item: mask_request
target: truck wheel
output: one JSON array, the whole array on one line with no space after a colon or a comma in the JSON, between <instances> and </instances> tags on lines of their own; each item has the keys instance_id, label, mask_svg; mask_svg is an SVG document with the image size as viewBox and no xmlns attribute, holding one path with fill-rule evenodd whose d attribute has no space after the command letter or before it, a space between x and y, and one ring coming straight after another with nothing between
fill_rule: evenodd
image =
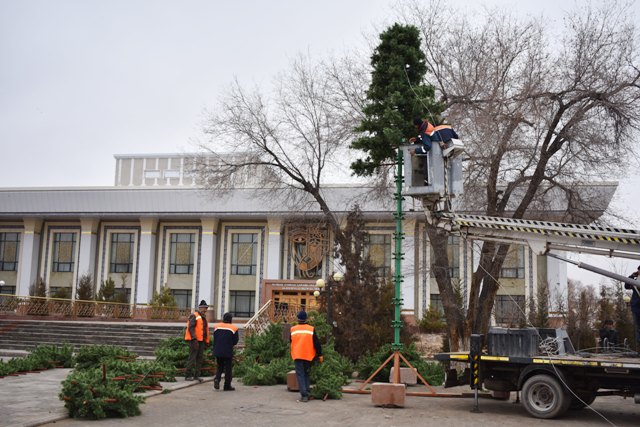
<instances>
[{"instance_id":1,"label":"truck wheel","mask_svg":"<svg viewBox=\"0 0 640 427\"><path fill-rule=\"evenodd\" d=\"M591 405L595 400L597 396L596 391L592 392L576 392L576 394L579 398L579 399L572 394L570 398L571 402L569 408L571 410L575 410L582 409L588 405Z\"/></svg>"},{"instance_id":2,"label":"truck wheel","mask_svg":"<svg viewBox=\"0 0 640 427\"><path fill-rule=\"evenodd\" d=\"M527 411L533 416L537 418L550 419L562 415L568 408L571 400L561 384L553 376L541 374L528 378L524 385L522 395L522 401Z\"/></svg>"}]
</instances>

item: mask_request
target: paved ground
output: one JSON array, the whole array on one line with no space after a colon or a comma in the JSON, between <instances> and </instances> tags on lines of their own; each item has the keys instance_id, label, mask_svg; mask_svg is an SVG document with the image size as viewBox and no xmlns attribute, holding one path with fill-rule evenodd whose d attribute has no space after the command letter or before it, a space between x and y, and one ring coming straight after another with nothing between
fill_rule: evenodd
<instances>
[{"instance_id":1,"label":"paved ground","mask_svg":"<svg viewBox=\"0 0 640 427\"><path fill-rule=\"evenodd\" d=\"M60 369L0 379L0 426L35 426L45 424L50 427L111 426L174 426L178 425L249 426L364 426L414 426L435 425L439 427L452 426L598 426L640 426L640 406L618 397L599 397L593 406L605 419L590 410L572 411L560 419L551 421L539 420L528 416L521 405L506 401L480 400L481 415L469 412L473 403L471 399L407 397L405 409L379 408L372 406L370 395L345 394L342 400L316 401L296 403L297 393L287 392L285 386L252 387L233 382L237 389L233 392L213 391L210 381L198 385L192 382L163 383L166 389L174 390L168 394L156 394L141 406L142 415L137 417L92 421L67 419L63 404L57 397L61 381L69 370Z\"/></svg>"}]
</instances>

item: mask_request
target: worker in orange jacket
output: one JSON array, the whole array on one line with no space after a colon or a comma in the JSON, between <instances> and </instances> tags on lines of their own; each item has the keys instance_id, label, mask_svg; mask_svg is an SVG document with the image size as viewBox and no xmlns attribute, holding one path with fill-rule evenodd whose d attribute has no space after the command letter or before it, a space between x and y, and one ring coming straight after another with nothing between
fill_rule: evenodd
<instances>
[{"instance_id":1,"label":"worker in orange jacket","mask_svg":"<svg viewBox=\"0 0 640 427\"><path fill-rule=\"evenodd\" d=\"M308 402L310 390L310 380L309 375L312 361L317 358L321 364L323 361L322 350L320 342L313 326L307 324L307 313L303 310L297 314L298 324L291 328L291 356L294 361L295 370L301 397L299 402Z\"/></svg>"},{"instance_id":2,"label":"worker in orange jacket","mask_svg":"<svg viewBox=\"0 0 640 427\"><path fill-rule=\"evenodd\" d=\"M411 155L425 155L432 149L432 142L438 142L442 149L446 149L446 143L454 139L458 139L458 136L454 129L449 125L439 125L434 127L427 119L416 117L413 122L418 131L418 136L416 137L410 138L409 142L420 145L416 148L409 149ZM424 179L424 185L429 186L428 166L428 162L425 157L423 169Z\"/></svg>"},{"instance_id":3,"label":"worker in orange jacket","mask_svg":"<svg viewBox=\"0 0 640 427\"><path fill-rule=\"evenodd\" d=\"M189 355L185 371L185 380L190 381L195 380L201 382L203 381L199 376L202 365L204 352L210 341L210 336L208 324L206 317L208 306L205 300L201 300L197 311L190 315L187 324L185 335L185 339L189 345Z\"/></svg>"}]
</instances>

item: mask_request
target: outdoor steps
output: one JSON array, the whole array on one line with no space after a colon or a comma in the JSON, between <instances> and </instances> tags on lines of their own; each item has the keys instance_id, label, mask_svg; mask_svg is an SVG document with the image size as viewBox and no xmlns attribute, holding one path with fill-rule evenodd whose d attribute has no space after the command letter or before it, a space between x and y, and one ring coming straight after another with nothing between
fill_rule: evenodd
<instances>
[{"instance_id":1,"label":"outdoor steps","mask_svg":"<svg viewBox=\"0 0 640 427\"><path fill-rule=\"evenodd\" d=\"M172 323L114 322L88 321L83 320L71 321L0 319L0 350L22 351L31 351L38 345L52 345L71 344L75 349L84 345L116 345L124 347L140 356L153 356L155 349L161 340L170 337L183 337L185 324L181 322ZM243 343L243 335L241 330L239 348Z\"/></svg>"},{"instance_id":2,"label":"outdoor steps","mask_svg":"<svg viewBox=\"0 0 640 427\"><path fill-rule=\"evenodd\" d=\"M83 321L56 321L0 319L0 349L7 350L33 350L37 345L70 344L76 349L81 346L94 344L101 345L115 345L122 346L141 356L154 356L154 350L160 341L169 337L182 336L184 329L184 325L180 324L169 325L160 323L114 323Z\"/></svg>"}]
</instances>

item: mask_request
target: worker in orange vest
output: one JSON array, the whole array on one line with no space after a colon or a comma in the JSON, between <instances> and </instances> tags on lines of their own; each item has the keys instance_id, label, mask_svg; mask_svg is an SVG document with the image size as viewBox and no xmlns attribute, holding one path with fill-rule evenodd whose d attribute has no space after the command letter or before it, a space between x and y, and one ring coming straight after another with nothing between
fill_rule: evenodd
<instances>
[{"instance_id":1,"label":"worker in orange vest","mask_svg":"<svg viewBox=\"0 0 640 427\"><path fill-rule=\"evenodd\" d=\"M210 341L210 336L208 324L206 317L208 306L205 300L201 300L197 311L190 315L187 324L185 335L185 339L189 344L189 355L185 371L185 381L191 381L195 380L201 382L203 380L199 377L203 359L204 352Z\"/></svg>"},{"instance_id":2,"label":"worker in orange vest","mask_svg":"<svg viewBox=\"0 0 640 427\"><path fill-rule=\"evenodd\" d=\"M421 144L416 148L411 148L409 151L412 156L417 155L425 155L432 149L432 142L438 142L442 149L446 148L446 143L454 139L458 139L458 136L454 129L449 125L439 125L434 127L427 119L416 117L413 122L418 131L418 136L409 139L410 142L416 144ZM428 162L425 157L424 164L424 185L429 186L428 166Z\"/></svg>"},{"instance_id":3,"label":"worker in orange vest","mask_svg":"<svg viewBox=\"0 0 640 427\"><path fill-rule=\"evenodd\" d=\"M310 389L310 380L309 375L312 361L317 358L321 364L323 361L322 350L320 342L313 326L307 324L307 313L303 310L297 314L298 324L291 328L291 356L294 361L295 370L301 397L299 402L308 402Z\"/></svg>"},{"instance_id":4,"label":"worker in orange vest","mask_svg":"<svg viewBox=\"0 0 640 427\"><path fill-rule=\"evenodd\" d=\"M232 313L228 312L223 315L223 322L214 325L213 340L213 354L216 359L217 365L217 369L214 380L214 389L219 390L221 377L223 371L225 376L224 391L233 391L236 389L231 386L232 376L232 367L234 346L238 343L239 339L238 328L232 324Z\"/></svg>"}]
</instances>

